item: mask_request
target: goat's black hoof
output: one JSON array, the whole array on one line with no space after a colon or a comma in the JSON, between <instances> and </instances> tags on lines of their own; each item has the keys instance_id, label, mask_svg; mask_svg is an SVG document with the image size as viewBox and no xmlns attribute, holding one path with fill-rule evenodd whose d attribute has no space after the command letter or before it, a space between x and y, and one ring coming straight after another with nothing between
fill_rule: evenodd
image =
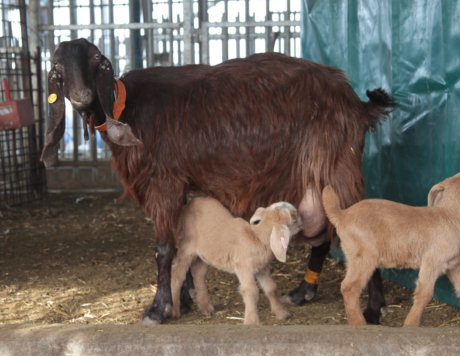
<instances>
[{"instance_id":1,"label":"goat's black hoof","mask_svg":"<svg viewBox=\"0 0 460 356\"><path fill-rule=\"evenodd\" d=\"M158 325L162 323L162 321L154 319L152 319L148 316L144 315L141 322L142 325L147 326Z\"/></svg>"},{"instance_id":2,"label":"goat's black hoof","mask_svg":"<svg viewBox=\"0 0 460 356\"><path fill-rule=\"evenodd\" d=\"M164 322L165 318L166 311L163 312L159 310L161 308L156 308L151 305L147 309L144 313L142 317L142 322L141 320L142 325L148 326L161 324Z\"/></svg>"},{"instance_id":3,"label":"goat's black hoof","mask_svg":"<svg viewBox=\"0 0 460 356\"><path fill-rule=\"evenodd\" d=\"M363 313L365 319L368 325L380 325L380 321L381 311L367 308Z\"/></svg>"},{"instance_id":4,"label":"goat's black hoof","mask_svg":"<svg viewBox=\"0 0 460 356\"><path fill-rule=\"evenodd\" d=\"M306 281L302 281L299 286L292 290L286 295L282 298L283 301L298 305L300 306L312 300L316 296L318 285L314 284L307 283Z\"/></svg>"}]
</instances>

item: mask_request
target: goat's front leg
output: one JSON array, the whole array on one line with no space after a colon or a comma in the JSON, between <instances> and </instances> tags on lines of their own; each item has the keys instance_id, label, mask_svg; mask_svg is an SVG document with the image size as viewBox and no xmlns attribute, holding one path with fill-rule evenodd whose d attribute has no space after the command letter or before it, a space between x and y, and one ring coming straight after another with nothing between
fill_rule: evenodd
<instances>
[{"instance_id":1,"label":"goat's front leg","mask_svg":"<svg viewBox=\"0 0 460 356\"><path fill-rule=\"evenodd\" d=\"M243 298L244 303L245 307L244 325L259 325L260 322L257 309L257 305L259 294L259 289L255 281L253 273L243 270L239 270L241 271L236 271L236 273L240 283L240 292Z\"/></svg>"},{"instance_id":2,"label":"goat's front leg","mask_svg":"<svg viewBox=\"0 0 460 356\"><path fill-rule=\"evenodd\" d=\"M277 288L276 284L272 278L269 267L267 267L260 272L256 277L259 282L261 287L269 300L272 313L276 316L277 319L282 320L286 320L291 316L279 299L276 292Z\"/></svg>"},{"instance_id":3,"label":"goat's front leg","mask_svg":"<svg viewBox=\"0 0 460 356\"><path fill-rule=\"evenodd\" d=\"M378 269L376 269L368 283L368 303L366 308L364 312L364 316L368 324L380 324L380 319L382 312L386 305L383 288L382 278Z\"/></svg>"},{"instance_id":4,"label":"goat's front leg","mask_svg":"<svg viewBox=\"0 0 460 356\"><path fill-rule=\"evenodd\" d=\"M175 249L172 243L165 243L157 245L156 254L156 259L158 270L158 280L157 291L152 304L148 307L144 313L142 323L145 325L157 324L163 322L165 316L165 312L169 312L172 304L171 285L171 267Z\"/></svg>"}]
</instances>

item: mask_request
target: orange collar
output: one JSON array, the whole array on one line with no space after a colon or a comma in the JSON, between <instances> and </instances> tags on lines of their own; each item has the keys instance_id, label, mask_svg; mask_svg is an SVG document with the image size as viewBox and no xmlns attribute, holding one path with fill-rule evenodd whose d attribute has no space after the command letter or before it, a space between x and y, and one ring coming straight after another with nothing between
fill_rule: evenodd
<instances>
[{"instance_id":1,"label":"orange collar","mask_svg":"<svg viewBox=\"0 0 460 356\"><path fill-rule=\"evenodd\" d=\"M116 97L113 106L113 116L114 120L118 121L125 107L126 95L126 89L124 83L120 80L116 79L115 82L115 95ZM106 131L107 127L106 122L102 124L94 127L96 130L101 131Z\"/></svg>"}]
</instances>

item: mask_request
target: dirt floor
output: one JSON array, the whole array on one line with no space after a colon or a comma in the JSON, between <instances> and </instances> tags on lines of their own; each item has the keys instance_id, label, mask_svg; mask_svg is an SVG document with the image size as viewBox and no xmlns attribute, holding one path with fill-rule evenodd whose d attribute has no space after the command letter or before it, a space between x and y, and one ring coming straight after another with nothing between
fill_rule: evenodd
<instances>
[{"instance_id":1,"label":"dirt floor","mask_svg":"<svg viewBox=\"0 0 460 356\"><path fill-rule=\"evenodd\" d=\"M62 323L98 324L102 323L121 324L138 323L143 310L152 300L156 286L156 265L154 261L154 241L152 235L152 224L138 207L128 201L118 202L115 194L50 194L46 200L12 208L0 207L0 324L33 323L41 324ZM266 298L262 295L259 302L261 322L266 325L286 324L347 324L339 288L345 269L337 260L327 259L317 298L306 306L287 306L293 317L282 323L270 315ZM209 290L217 313L210 317L205 317L194 311L177 320L167 320L173 324L242 324L243 304L237 289L236 277L212 269L208 277ZM309 247L301 241L295 241L290 248L287 264L274 262L272 271L280 292L284 294L296 286L304 274ZM411 304L411 291L389 282L385 282L385 291L388 304L387 313L381 322L384 326L401 326ZM423 319L423 326L460 326L460 309L434 301L426 308Z\"/></svg>"}]
</instances>

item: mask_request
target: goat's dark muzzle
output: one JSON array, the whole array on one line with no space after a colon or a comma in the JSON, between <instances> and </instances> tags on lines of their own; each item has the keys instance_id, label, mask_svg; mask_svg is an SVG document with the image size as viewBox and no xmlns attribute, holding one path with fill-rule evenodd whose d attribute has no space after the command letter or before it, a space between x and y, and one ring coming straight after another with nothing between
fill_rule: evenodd
<instances>
[{"instance_id":1,"label":"goat's dark muzzle","mask_svg":"<svg viewBox=\"0 0 460 356\"><path fill-rule=\"evenodd\" d=\"M88 88L84 88L80 89L75 89L70 91L69 98L72 105L77 111L84 111L89 109L93 101L95 96L94 91Z\"/></svg>"}]
</instances>

